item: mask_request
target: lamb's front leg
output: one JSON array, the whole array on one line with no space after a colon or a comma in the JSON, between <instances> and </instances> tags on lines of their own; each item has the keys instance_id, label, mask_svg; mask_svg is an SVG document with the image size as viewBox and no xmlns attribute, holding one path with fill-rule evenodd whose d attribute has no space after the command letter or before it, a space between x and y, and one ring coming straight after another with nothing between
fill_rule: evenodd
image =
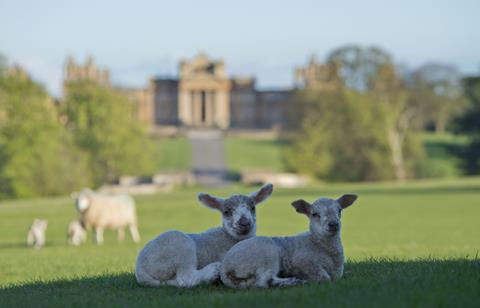
<instances>
[{"instance_id":1,"label":"lamb's front leg","mask_svg":"<svg viewBox=\"0 0 480 308\"><path fill-rule=\"evenodd\" d=\"M323 267L319 267L312 271L306 273L306 274L308 278L308 281L317 282L317 283L326 281L330 281L333 279Z\"/></svg>"},{"instance_id":2,"label":"lamb's front leg","mask_svg":"<svg viewBox=\"0 0 480 308\"><path fill-rule=\"evenodd\" d=\"M274 277L268 282L269 286L276 287L282 287L293 286L303 284L305 283L305 281L294 277L281 278L277 277Z\"/></svg>"},{"instance_id":3,"label":"lamb's front leg","mask_svg":"<svg viewBox=\"0 0 480 308\"><path fill-rule=\"evenodd\" d=\"M202 284L208 284L213 282L218 279L220 274L221 262L215 262L206 266L199 270L191 268L184 270L179 270L177 273L176 278L172 280L167 282L166 284L181 287L193 287Z\"/></svg>"}]
</instances>

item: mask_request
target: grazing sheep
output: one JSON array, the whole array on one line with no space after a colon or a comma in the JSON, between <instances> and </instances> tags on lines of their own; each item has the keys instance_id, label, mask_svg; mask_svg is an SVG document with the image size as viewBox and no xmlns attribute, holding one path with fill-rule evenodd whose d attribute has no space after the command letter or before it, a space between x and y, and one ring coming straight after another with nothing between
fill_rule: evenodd
<instances>
[{"instance_id":1,"label":"grazing sheep","mask_svg":"<svg viewBox=\"0 0 480 308\"><path fill-rule=\"evenodd\" d=\"M27 245L34 248L38 249L42 248L45 244L45 233L48 225L48 221L44 219L34 219L34 220L28 232L27 237Z\"/></svg>"},{"instance_id":2,"label":"grazing sheep","mask_svg":"<svg viewBox=\"0 0 480 308\"><path fill-rule=\"evenodd\" d=\"M149 242L140 252L137 258L135 273L138 284L145 286L156 286L167 285L181 287L192 287L202 283L209 283L219 279L220 262L227 251L235 244L240 241L255 235L256 229L256 218L255 209L256 205L264 201L271 195L273 188L272 184L267 184L257 191L248 196L244 195L234 195L226 199L222 199L208 194L199 194L198 199L205 205L222 213L223 226L211 229L199 234L188 234L178 231L167 231Z\"/></svg>"},{"instance_id":3,"label":"grazing sheep","mask_svg":"<svg viewBox=\"0 0 480 308\"><path fill-rule=\"evenodd\" d=\"M87 237L87 235L86 231L79 220L74 220L72 221L71 221L68 227L67 235L68 239L68 243L71 245L77 246L85 242Z\"/></svg>"},{"instance_id":4,"label":"grazing sheep","mask_svg":"<svg viewBox=\"0 0 480 308\"><path fill-rule=\"evenodd\" d=\"M228 251L222 262L221 277L223 283L228 286L237 288L281 286L295 285L308 281L318 282L338 279L343 275L344 261L344 255L340 235L341 222L340 224L341 211L351 205L358 196L347 194L336 200L322 197L311 204L303 200L294 201L292 205L297 212L307 215L310 221L310 231L296 236L286 237L256 237L238 243Z\"/></svg>"},{"instance_id":5,"label":"grazing sheep","mask_svg":"<svg viewBox=\"0 0 480 308\"><path fill-rule=\"evenodd\" d=\"M107 195L94 192L88 189L85 189L79 193L71 196L75 198L76 207L80 214L83 226L89 231L92 227L95 231L97 244L103 244L103 233L104 229L109 229L118 230L118 236L119 240L123 240L124 236L124 228L128 226L133 240L136 243L140 241L140 237L137 227L137 221L136 210L134 201L130 196L125 194L117 195Z\"/></svg>"}]
</instances>

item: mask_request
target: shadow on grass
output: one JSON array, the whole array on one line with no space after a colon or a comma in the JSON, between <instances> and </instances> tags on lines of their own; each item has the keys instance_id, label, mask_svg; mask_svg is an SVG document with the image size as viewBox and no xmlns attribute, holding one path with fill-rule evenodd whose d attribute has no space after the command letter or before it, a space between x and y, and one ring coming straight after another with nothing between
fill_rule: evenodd
<instances>
[{"instance_id":1,"label":"shadow on grass","mask_svg":"<svg viewBox=\"0 0 480 308\"><path fill-rule=\"evenodd\" d=\"M1 243L0 241L0 250L7 249L20 249L24 248L30 250L35 250L35 248L27 245L25 242L5 242ZM67 241L63 242L57 241L58 242L51 241L47 241L43 247L40 249L44 249L46 247L55 247L68 246Z\"/></svg>"},{"instance_id":2,"label":"shadow on grass","mask_svg":"<svg viewBox=\"0 0 480 308\"><path fill-rule=\"evenodd\" d=\"M261 290L257 289L245 290L229 289L219 284L188 289L179 289L171 287L153 288L138 288L132 273L109 274L101 276L46 282L34 282L14 285L0 289L1 306L144 306L168 306L177 307L222 306L226 305L235 307L260 306L359 306L449 306L478 307L480 303L480 265L479 259L469 260L465 259L443 260L426 259L411 261L385 260L371 260L346 264L345 277L335 283L311 284L289 288Z\"/></svg>"}]
</instances>

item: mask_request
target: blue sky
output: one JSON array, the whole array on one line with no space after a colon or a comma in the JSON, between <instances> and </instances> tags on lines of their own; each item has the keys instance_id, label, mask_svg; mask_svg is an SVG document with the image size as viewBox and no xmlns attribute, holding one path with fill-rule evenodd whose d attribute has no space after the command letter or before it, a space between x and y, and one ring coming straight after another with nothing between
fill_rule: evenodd
<instances>
[{"instance_id":1,"label":"blue sky","mask_svg":"<svg viewBox=\"0 0 480 308\"><path fill-rule=\"evenodd\" d=\"M333 48L350 43L381 46L393 54L396 62L412 68L427 62L444 62L454 64L464 73L480 73L480 0L434 1L411 0L395 1L380 0L352 1L309 1L305 0L287 1L248 0L238 1L217 0L189 1L184 0L154 1L85 0L81 1L54 0L50 1L0 0L0 50L9 60L24 66L55 95L59 95L63 61L68 53L83 61L88 54L94 55L98 63L111 69L112 78L115 83L130 86L143 86L152 75L176 75L178 59L191 57L201 50L216 58L224 58L230 75L256 75L260 87L287 87L292 84L293 68L304 63L313 52L322 60Z\"/></svg>"}]
</instances>

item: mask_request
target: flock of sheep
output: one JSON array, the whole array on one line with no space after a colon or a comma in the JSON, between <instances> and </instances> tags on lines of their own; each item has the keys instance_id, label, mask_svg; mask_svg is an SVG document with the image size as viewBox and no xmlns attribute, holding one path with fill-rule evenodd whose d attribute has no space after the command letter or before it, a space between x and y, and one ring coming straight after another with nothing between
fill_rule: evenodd
<instances>
[{"instance_id":1,"label":"flock of sheep","mask_svg":"<svg viewBox=\"0 0 480 308\"><path fill-rule=\"evenodd\" d=\"M163 286L192 287L221 280L224 285L235 288L289 286L311 282L331 281L342 277L344 265L344 254L340 235L342 210L353 204L358 196L351 194L346 194L337 199L321 198L311 203L301 199L291 202L296 211L307 216L310 222L309 231L295 236L281 237L270 237L256 236L256 206L266 200L273 193L273 186L269 183L250 195L234 195L225 199L202 193L198 195L199 201L208 207L220 211L222 215L222 226L210 229L200 234L189 234L178 231L168 231L158 236L146 244L137 257L135 271L136 280L139 285L152 287ZM68 232L69 242L73 245L77 245L85 241L86 235L85 229L95 229L97 244L103 243L103 229L116 229L120 240L124 238L124 228L129 227L134 242L140 241L134 202L129 196L107 196L85 190L75 195L76 205L81 217L79 221L74 221L70 224ZM30 244L41 247L45 240L43 235L37 237L37 228L46 228L46 221L36 220L32 226L28 238Z\"/></svg>"},{"instance_id":2,"label":"flock of sheep","mask_svg":"<svg viewBox=\"0 0 480 308\"><path fill-rule=\"evenodd\" d=\"M68 227L67 233L68 243L72 245L77 246L85 242L87 235L87 230L93 229L95 232L95 239L97 244L103 244L103 233L105 229L110 229L117 230L119 240L123 240L125 236L125 228L129 228L133 241L137 243L140 241L140 236L138 231L136 210L134 201L130 196L125 194L117 195L107 195L96 193L89 189L85 189L78 193L73 193L72 197L75 201L76 208L80 215L80 219L71 221ZM35 219L28 232L27 237L27 244L38 249L44 246L45 242L45 234L48 222L42 219Z\"/></svg>"}]
</instances>

